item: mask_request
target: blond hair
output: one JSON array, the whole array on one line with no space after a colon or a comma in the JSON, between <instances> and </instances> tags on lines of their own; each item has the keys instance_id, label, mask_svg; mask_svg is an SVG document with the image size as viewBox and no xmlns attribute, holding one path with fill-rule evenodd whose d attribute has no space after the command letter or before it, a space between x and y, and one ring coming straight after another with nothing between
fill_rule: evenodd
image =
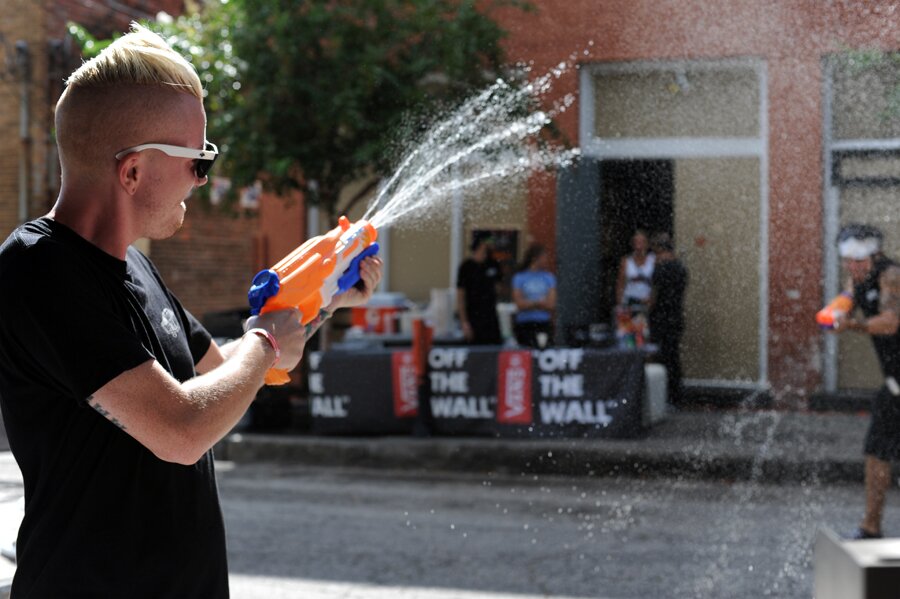
<instances>
[{"instance_id":1,"label":"blond hair","mask_svg":"<svg viewBox=\"0 0 900 599\"><path fill-rule=\"evenodd\" d=\"M191 64L163 40L159 35L136 23L132 23L130 32L115 40L97 56L85 62L68 77L66 87L56 106L55 120L58 146L64 181L77 172L84 174L116 164L112 155L124 148L156 139L165 123L175 118L173 111L184 98L199 102L202 108L203 90L199 76Z\"/></svg>"},{"instance_id":2,"label":"blond hair","mask_svg":"<svg viewBox=\"0 0 900 599\"><path fill-rule=\"evenodd\" d=\"M201 99L203 95L202 84L193 66L177 52L168 45L162 37L137 23L132 22L130 32L117 39L95 57L85 62L66 79L67 86L83 88L125 85L156 85L171 86Z\"/></svg>"}]
</instances>

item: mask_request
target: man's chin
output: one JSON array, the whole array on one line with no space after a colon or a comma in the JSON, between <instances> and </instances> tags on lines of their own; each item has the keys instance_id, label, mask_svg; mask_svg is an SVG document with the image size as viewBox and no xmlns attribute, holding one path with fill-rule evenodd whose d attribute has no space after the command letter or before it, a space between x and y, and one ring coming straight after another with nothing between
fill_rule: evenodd
<instances>
[{"instance_id":1,"label":"man's chin","mask_svg":"<svg viewBox=\"0 0 900 599\"><path fill-rule=\"evenodd\" d=\"M184 214L182 214L180 218L175 222L172 223L168 228L164 229L161 228L150 235L147 237L152 240L159 241L167 239L173 236L182 228L184 221Z\"/></svg>"}]
</instances>

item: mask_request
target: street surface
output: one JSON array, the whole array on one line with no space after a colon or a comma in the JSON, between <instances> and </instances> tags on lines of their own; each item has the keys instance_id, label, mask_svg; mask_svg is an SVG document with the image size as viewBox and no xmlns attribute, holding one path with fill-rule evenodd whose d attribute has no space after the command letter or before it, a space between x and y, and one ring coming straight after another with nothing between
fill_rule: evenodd
<instances>
[{"instance_id":1,"label":"street surface","mask_svg":"<svg viewBox=\"0 0 900 599\"><path fill-rule=\"evenodd\" d=\"M496 598L510 594L529 597L679 598L684 597L725 598L794 597L808 599L812 594L812 541L820 523L844 532L856 526L862 505L862 486L774 486L669 480L528 477L486 478L478 476L344 470L255 464L222 468L220 480L229 537L233 592L236 597L349 597ZM900 534L900 494L895 489L888 497L887 530Z\"/></svg>"},{"instance_id":2,"label":"street surface","mask_svg":"<svg viewBox=\"0 0 900 599\"><path fill-rule=\"evenodd\" d=\"M811 547L817 526L823 523L843 532L855 526L862 506L862 488L855 486L771 486L758 484L622 478L500 477L297 467L272 464L237 465L219 461L220 488L228 533L232 594L235 598L374 599L510 599L599 597L607 599L812 597ZM0 452L0 545L12 539L20 517L21 479L10 452ZM893 489L888 498L886 530L900 535L900 493ZM13 565L1 563L0 580L11 578Z\"/></svg>"}]
</instances>

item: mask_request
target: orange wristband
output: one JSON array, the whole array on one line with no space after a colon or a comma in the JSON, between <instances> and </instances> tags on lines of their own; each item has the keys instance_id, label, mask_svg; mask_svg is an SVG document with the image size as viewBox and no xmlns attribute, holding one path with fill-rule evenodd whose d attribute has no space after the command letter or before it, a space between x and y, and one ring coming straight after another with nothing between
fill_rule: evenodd
<instances>
[{"instance_id":1,"label":"orange wristband","mask_svg":"<svg viewBox=\"0 0 900 599\"><path fill-rule=\"evenodd\" d=\"M258 335L262 337L268 341L275 353L275 363L279 362L280 356L280 348L274 336L268 331L262 328L254 328L247 331L247 333L253 333Z\"/></svg>"}]
</instances>

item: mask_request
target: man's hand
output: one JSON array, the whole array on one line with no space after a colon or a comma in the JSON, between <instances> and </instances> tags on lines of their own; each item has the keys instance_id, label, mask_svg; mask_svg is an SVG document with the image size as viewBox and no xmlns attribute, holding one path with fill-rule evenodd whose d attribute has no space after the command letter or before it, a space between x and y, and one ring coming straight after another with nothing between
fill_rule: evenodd
<instances>
[{"instance_id":1,"label":"man's hand","mask_svg":"<svg viewBox=\"0 0 900 599\"><path fill-rule=\"evenodd\" d=\"M364 284L360 286L353 286L345 292L334 297L331 303L326 309L330 314L340 308L352 307L366 304L371 298L383 275L383 261L377 256L370 256L360 262L360 281Z\"/></svg>"},{"instance_id":2,"label":"man's hand","mask_svg":"<svg viewBox=\"0 0 900 599\"><path fill-rule=\"evenodd\" d=\"M865 333L868 332L867 320L859 320L846 313L840 313L835 316L833 327L833 331L840 333L850 331Z\"/></svg>"},{"instance_id":3,"label":"man's hand","mask_svg":"<svg viewBox=\"0 0 900 599\"><path fill-rule=\"evenodd\" d=\"M833 332L844 332L850 329L848 325L852 319L849 314L845 313L839 313L834 316L834 321L832 326Z\"/></svg>"},{"instance_id":4,"label":"man's hand","mask_svg":"<svg viewBox=\"0 0 900 599\"><path fill-rule=\"evenodd\" d=\"M272 333L278 344L281 354L277 365L277 369L292 370L299 362L302 357L306 340L306 327L301 324L301 316L299 311L295 309L285 309L250 317L246 322L245 329L262 328Z\"/></svg>"}]
</instances>

